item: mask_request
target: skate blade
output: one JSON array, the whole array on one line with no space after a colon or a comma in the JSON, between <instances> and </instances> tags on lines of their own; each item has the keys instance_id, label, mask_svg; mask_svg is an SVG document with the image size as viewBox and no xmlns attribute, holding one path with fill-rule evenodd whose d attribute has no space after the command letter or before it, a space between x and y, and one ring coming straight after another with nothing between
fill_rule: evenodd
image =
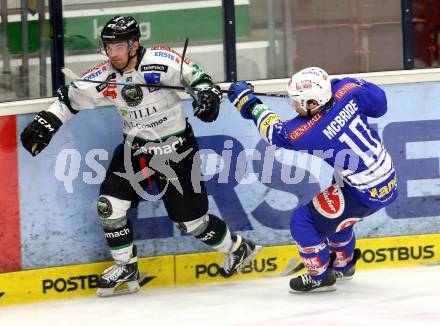
<instances>
[{"instance_id":1,"label":"skate blade","mask_svg":"<svg viewBox=\"0 0 440 326\"><path fill-rule=\"evenodd\" d=\"M140 289L139 280L135 280L137 281L124 282L120 283L116 286L113 288L98 288L97 292L97 296L102 297L107 297L123 295L135 293L139 291Z\"/></svg>"},{"instance_id":2,"label":"skate blade","mask_svg":"<svg viewBox=\"0 0 440 326\"><path fill-rule=\"evenodd\" d=\"M336 281L339 282L345 282L353 279L353 276L345 276L341 278L336 278Z\"/></svg>"},{"instance_id":3,"label":"skate blade","mask_svg":"<svg viewBox=\"0 0 440 326\"><path fill-rule=\"evenodd\" d=\"M292 289L289 290L289 293L294 294L303 294L312 293L331 292L337 290L336 284L333 284L333 285L322 287L320 287L310 291L296 291Z\"/></svg>"}]
</instances>

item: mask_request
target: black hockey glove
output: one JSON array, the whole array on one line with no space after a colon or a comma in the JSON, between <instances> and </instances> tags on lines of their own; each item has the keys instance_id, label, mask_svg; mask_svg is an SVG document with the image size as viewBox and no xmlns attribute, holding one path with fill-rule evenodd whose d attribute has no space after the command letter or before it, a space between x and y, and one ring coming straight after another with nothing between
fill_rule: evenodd
<instances>
[{"instance_id":1,"label":"black hockey glove","mask_svg":"<svg viewBox=\"0 0 440 326\"><path fill-rule=\"evenodd\" d=\"M49 143L54 133L59 129L62 124L61 120L54 114L50 112L46 111L42 111L35 116L33 121L24 129L20 136L23 147L30 152L32 156L38 155Z\"/></svg>"},{"instance_id":2,"label":"black hockey glove","mask_svg":"<svg viewBox=\"0 0 440 326\"><path fill-rule=\"evenodd\" d=\"M198 101L193 101L194 115L204 122L211 122L216 120L219 114L219 110L222 94L218 85L213 84L213 85L200 88L198 91Z\"/></svg>"}]
</instances>

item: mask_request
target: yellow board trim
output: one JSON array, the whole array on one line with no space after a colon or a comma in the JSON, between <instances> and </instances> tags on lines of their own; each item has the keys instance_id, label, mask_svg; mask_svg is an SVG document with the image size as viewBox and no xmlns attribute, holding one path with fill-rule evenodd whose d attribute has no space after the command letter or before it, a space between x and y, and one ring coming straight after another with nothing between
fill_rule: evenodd
<instances>
[{"instance_id":1,"label":"yellow board trim","mask_svg":"<svg viewBox=\"0 0 440 326\"><path fill-rule=\"evenodd\" d=\"M26 303L91 295L96 294L96 289L98 277L103 270L112 265L112 261L111 262L99 263L69 266L49 268L9 273L0 274L0 293L3 293L0 298L0 306ZM145 258L139 259L139 267L141 271L148 270L147 277L149 277L149 282L143 287L165 287L174 285L174 256L163 256L161 257Z\"/></svg>"},{"instance_id":2,"label":"yellow board trim","mask_svg":"<svg viewBox=\"0 0 440 326\"><path fill-rule=\"evenodd\" d=\"M298 252L295 245L264 247L259 254L252 262L245 266L239 274L227 279L222 278L219 274L218 269L224 258L223 253L213 252L145 258L139 259L139 270L147 274L147 283L140 289L145 291L151 288L198 284L216 282L227 282L285 275L300 264ZM110 266L111 262L99 263L49 268L0 274L0 306L10 305L91 295L96 294L96 284L98 276L104 269ZM358 270L377 268L408 267L423 264L440 264L440 234L405 236L383 238L363 239L357 241L357 246L362 252L362 257L356 266Z\"/></svg>"}]
</instances>

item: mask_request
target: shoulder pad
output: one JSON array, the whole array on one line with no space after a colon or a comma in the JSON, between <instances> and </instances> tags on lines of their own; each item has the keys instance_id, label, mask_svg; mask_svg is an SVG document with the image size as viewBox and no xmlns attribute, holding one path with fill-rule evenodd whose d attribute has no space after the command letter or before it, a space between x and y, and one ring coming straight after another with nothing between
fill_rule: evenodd
<instances>
[{"instance_id":1,"label":"shoulder pad","mask_svg":"<svg viewBox=\"0 0 440 326\"><path fill-rule=\"evenodd\" d=\"M165 58L175 62L179 64L181 63L181 55L178 53L173 49L167 46L162 45L158 45L150 48L151 52L150 56L152 57ZM191 62L188 58L184 58L184 62L190 66Z\"/></svg>"},{"instance_id":2,"label":"shoulder pad","mask_svg":"<svg viewBox=\"0 0 440 326\"><path fill-rule=\"evenodd\" d=\"M343 100L347 94L352 93L355 89L359 88L363 85L363 81L359 79L349 78L344 78L340 80L339 80L333 84L332 85L333 90L334 98L339 101Z\"/></svg>"},{"instance_id":3,"label":"shoulder pad","mask_svg":"<svg viewBox=\"0 0 440 326\"><path fill-rule=\"evenodd\" d=\"M174 50L167 46L163 45L157 45L150 48L152 50L157 50L161 51L161 50L165 51L174 52Z\"/></svg>"}]
</instances>

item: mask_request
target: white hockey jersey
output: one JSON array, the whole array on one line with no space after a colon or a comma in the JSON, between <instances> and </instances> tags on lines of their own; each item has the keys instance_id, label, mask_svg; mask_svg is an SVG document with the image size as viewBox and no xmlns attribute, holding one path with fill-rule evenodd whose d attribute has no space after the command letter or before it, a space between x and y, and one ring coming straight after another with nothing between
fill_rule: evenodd
<instances>
[{"instance_id":1,"label":"white hockey jersey","mask_svg":"<svg viewBox=\"0 0 440 326\"><path fill-rule=\"evenodd\" d=\"M123 133L127 134L134 129L136 136L148 140L165 139L169 136L182 132L186 126L186 121L182 109L181 100L175 90L156 87L143 87L132 85L126 86L90 83L81 81L74 81L70 86L68 93L71 106L74 110L80 111L86 109L92 109L98 106L113 105L117 108L123 121ZM180 81L181 65L182 57L172 49L164 46L156 46L148 49L140 47L137 66L133 70L122 73L115 69L108 60L101 63L85 72L80 78L89 80L138 83L159 84L177 86L182 86ZM206 74L195 64L185 57L182 69L183 77L187 83L198 88L207 84L200 81ZM64 123L74 115L62 101L56 100L47 110L53 113Z\"/></svg>"}]
</instances>

